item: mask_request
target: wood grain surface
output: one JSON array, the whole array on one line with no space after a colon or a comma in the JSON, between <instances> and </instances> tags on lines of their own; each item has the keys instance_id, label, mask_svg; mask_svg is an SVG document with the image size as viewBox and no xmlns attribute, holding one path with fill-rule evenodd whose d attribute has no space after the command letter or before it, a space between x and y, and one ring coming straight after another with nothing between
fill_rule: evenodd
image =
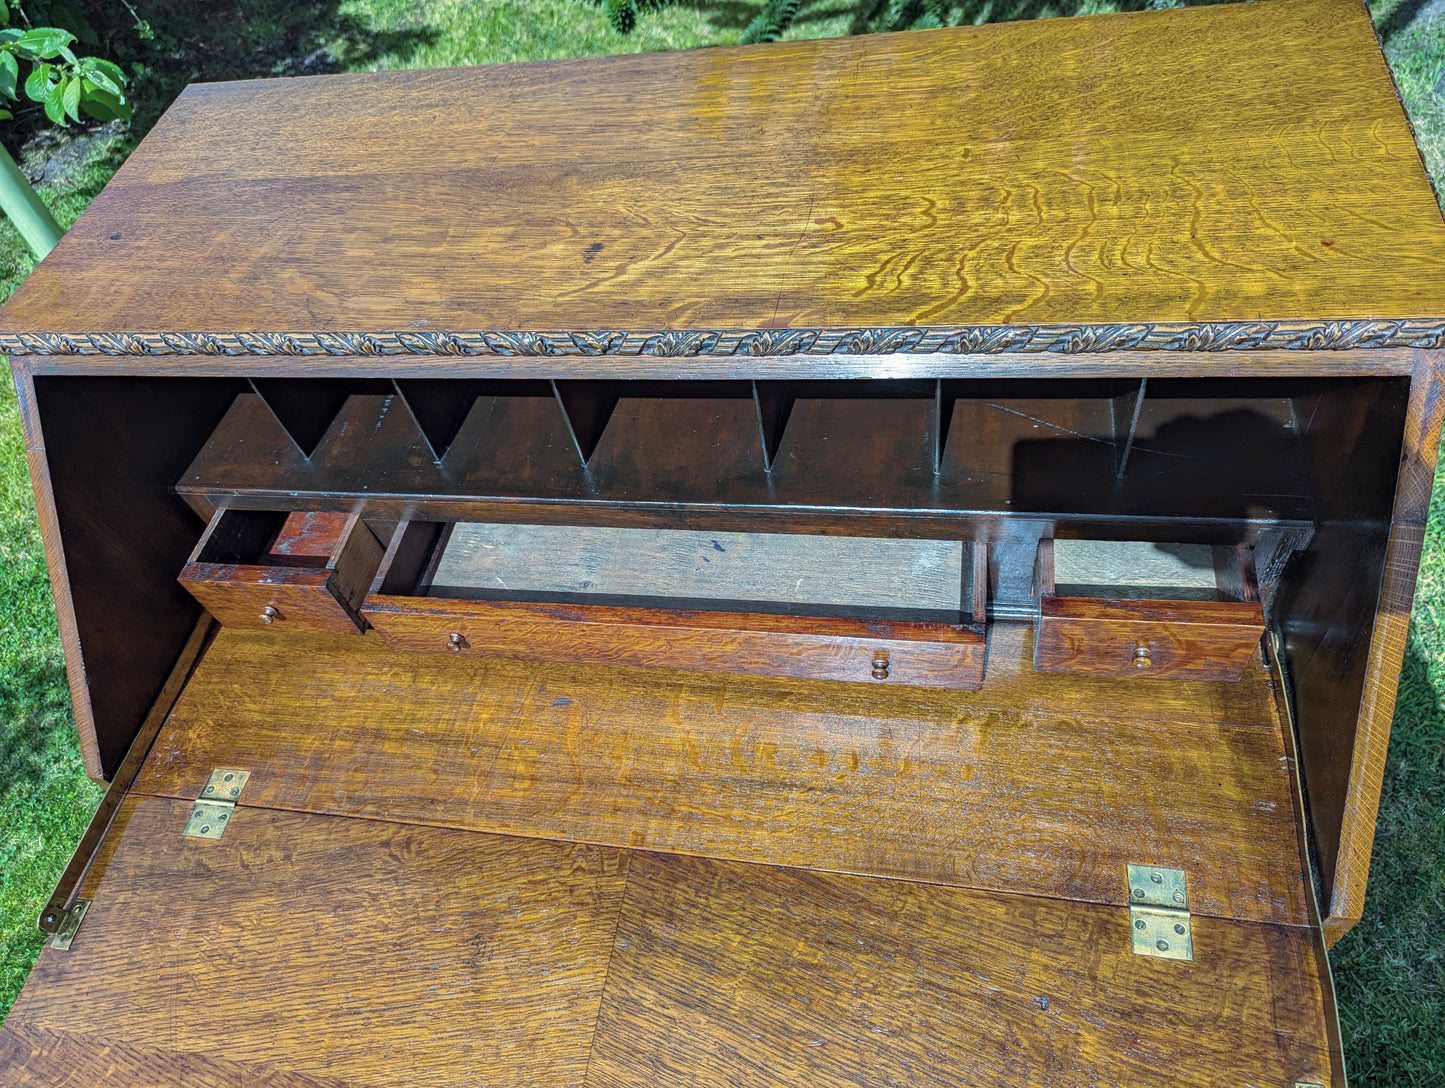
<instances>
[{"instance_id":1,"label":"wood grain surface","mask_svg":"<svg viewBox=\"0 0 1445 1088\"><path fill-rule=\"evenodd\" d=\"M574 451L554 399L532 396L497 396L476 400L450 449L440 462L399 396L357 395L347 400L312 457L305 457L260 396L240 396L175 486L199 512L227 504L237 508L278 509L323 503L375 517L577 524L752 532L802 532L973 540L986 536L981 521L1033 513L1073 520L1133 518L1135 538L1237 541L1249 525L1314 516L1297 435L1268 416L1277 397L1258 398L1252 412L1211 412L1212 399L1236 400L1228 386L1180 405L1134 450L1126 479L1116 478L1108 400L1086 388L1048 390L1010 383L957 398L941 466L934 472L931 403L921 398L813 396L795 402L771 472L764 468L754 408L748 401L667 396L621 402L586 467Z\"/></svg>"},{"instance_id":2,"label":"wood grain surface","mask_svg":"<svg viewBox=\"0 0 1445 1088\"><path fill-rule=\"evenodd\" d=\"M343 602L335 587L333 571L290 566L271 566L236 564L188 563L177 576L180 582L223 626L258 629L278 625L315 633L360 634L362 624Z\"/></svg>"},{"instance_id":3,"label":"wood grain surface","mask_svg":"<svg viewBox=\"0 0 1445 1088\"><path fill-rule=\"evenodd\" d=\"M1210 1084L1344 1083L1329 1063L1317 938L1309 929L1194 918L1195 961L1184 963L1133 956L1125 908L475 834L241 807L221 842L180 837L187 802L134 796L86 890L95 902L71 951L45 950L0 1036L7 1088L83 1084L100 1087L365 1088L497 1085L938 1085L1177 1084L1181 1070Z\"/></svg>"},{"instance_id":4,"label":"wood grain surface","mask_svg":"<svg viewBox=\"0 0 1445 1088\"><path fill-rule=\"evenodd\" d=\"M1333 861L1328 910L1323 926L1327 943L1331 946L1362 917L1380 797L1413 599L1427 521L1445 410L1445 352L1417 352L1417 366L1408 406L1399 469L1362 695L1342 807L1326 809L1327 818L1339 817L1338 851Z\"/></svg>"},{"instance_id":5,"label":"wood grain surface","mask_svg":"<svg viewBox=\"0 0 1445 1088\"><path fill-rule=\"evenodd\" d=\"M1193 910L1225 917L1306 924L1304 890L1282 741L1265 672L1256 665L1238 685L1084 677L1032 673L1024 631L996 624L984 690L962 692L525 662L389 651L376 638L328 639L222 630L162 731L136 789L181 798L194 798L215 765L250 769L244 803L940 882L1125 904L1124 865L1139 860L1187 869Z\"/></svg>"},{"instance_id":6,"label":"wood grain surface","mask_svg":"<svg viewBox=\"0 0 1445 1088\"><path fill-rule=\"evenodd\" d=\"M243 387L236 380L145 380L25 378L21 370L27 450L71 690L88 775L107 779L118 765L189 636L201 611L175 580L204 525L173 492L176 479Z\"/></svg>"},{"instance_id":7,"label":"wood grain surface","mask_svg":"<svg viewBox=\"0 0 1445 1088\"><path fill-rule=\"evenodd\" d=\"M1265 626L1262 607L1258 602L1095 599L1086 597L1044 597L1041 602L1041 612L1036 634L1034 665L1042 670L1158 678L1230 681L1237 680L1256 657Z\"/></svg>"},{"instance_id":8,"label":"wood grain surface","mask_svg":"<svg viewBox=\"0 0 1445 1088\"><path fill-rule=\"evenodd\" d=\"M755 674L878 685L975 690L984 684L985 628L953 624L596 605L370 595L363 604L362 614L392 649L584 664L618 665L737 674Z\"/></svg>"},{"instance_id":9,"label":"wood grain surface","mask_svg":"<svg viewBox=\"0 0 1445 1088\"><path fill-rule=\"evenodd\" d=\"M450 70L377 73L191 86L4 310L0 331L705 329L1445 317L1445 228L1364 7L1353 0L1284 0L1265 6L1237 5L691 51ZM834 365L800 356L796 370Z\"/></svg>"},{"instance_id":10,"label":"wood grain surface","mask_svg":"<svg viewBox=\"0 0 1445 1088\"><path fill-rule=\"evenodd\" d=\"M339 512L298 512L289 514L279 534L266 553L265 559L268 564L319 567L325 564L347 529L349 516Z\"/></svg>"},{"instance_id":11,"label":"wood grain surface","mask_svg":"<svg viewBox=\"0 0 1445 1088\"><path fill-rule=\"evenodd\" d=\"M706 860L639 855L633 862L598 1024L588 1084L598 1086L853 1086L898 1085L1041 1086L1100 1084L1163 1088L1182 1082L1291 1086L1297 1081L1343 1086L1343 1074L1331 1069L1320 994L1322 961L1309 930L1194 919L1195 962L1181 963L1134 956L1129 948L1127 911L1017 895L997 895L786 870L763 871Z\"/></svg>"},{"instance_id":12,"label":"wood grain surface","mask_svg":"<svg viewBox=\"0 0 1445 1088\"><path fill-rule=\"evenodd\" d=\"M19 1064L35 1084L57 1084L89 1067L97 1086L191 1085L184 1070L218 1059L213 1076L228 1086L316 1087L511 1084L575 1085L582 1083L625 880L626 857L618 851L253 809L238 810L220 842L182 837L188 804L177 800L132 797L81 893L96 900L70 952L44 950L8 1021L2 1053L35 1054ZM111 1061L64 1064L107 1046L118 1048Z\"/></svg>"}]
</instances>

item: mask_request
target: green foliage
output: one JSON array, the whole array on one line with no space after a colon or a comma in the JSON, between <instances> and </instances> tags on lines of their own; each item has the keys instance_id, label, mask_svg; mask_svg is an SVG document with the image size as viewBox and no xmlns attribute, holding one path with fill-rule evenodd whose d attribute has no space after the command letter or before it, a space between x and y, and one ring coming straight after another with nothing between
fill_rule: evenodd
<instances>
[{"instance_id":1,"label":"green foliage","mask_svg":"<svg viewBox=\"0 0 1445 1088\"><path fill-rule=\"evenodd\" d=\"M44 941L34 921L100 797L100 789L83 777L43 553L27 471L15 394L8 381L0 381L0 599L5 605L0 611L0 1016L9 1008Z\"/></svg>"},{"instance_id":2,"label":"green foliage","mask_svg":"<svg viewBox=\"0 0 1445 1088\"><path fill-rule=\"evenodd\" d=\"M69 47L79 39L73 32L56 27L15 27L9 25L10 8L0 2L0 102L17 100L22 61L31 67L23 86L26 97L41 104L48 119L62 127L84 115L101 122L131 118L131 108L124 95L125 75L116 64L100 58L79 56ZM14 115L0 107L0 118L8 119Z\"/></svg>"},{"instance_id":3,"label":"green foliage","mask_svg":"<svg viewBox=\"0 0 1445 1088\"><path fill-rule=\"evenodd\" d=\"M741 41L749 44L776 41L783 35L792 24L802 6L802 0L767 0L761 12L745 29Z\"/></svg>"}]
</instances>

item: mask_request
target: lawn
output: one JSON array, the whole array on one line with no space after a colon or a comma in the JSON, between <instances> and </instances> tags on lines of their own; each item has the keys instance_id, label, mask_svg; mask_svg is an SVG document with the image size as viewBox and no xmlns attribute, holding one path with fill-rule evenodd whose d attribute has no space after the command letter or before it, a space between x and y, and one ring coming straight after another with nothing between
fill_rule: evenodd
<instances>
[{"instance_id":1,"label":"lawn","mask_svg":"<svg viewBox=\"0 0 1445 1088\"><path fill-rule=\"evenodd\" d=\"M154 36L142 38L118 4L92 14L101 52L134 71L135 122L59 135L32 111L19 114L5 142L28 142L23 161L64 226L74 220L182 86L191 81L352 70L470 64L736 43L763 7L761 0L715 0L644 12L630 37L610 30L602 7L582 0L352 0L299 4L286 0L222 0L206 3L137 3ZM1333 960L1348 1062L1356 1086L1434 1084L1445 1071L1445 705L1445 476L1437 480L1385 782L1366 918L1336 947ZM0 381L0 1016L9 1009L42 943L33 921L100 794L81 769L13 391ZM1445 0L1372 0L1371 7L1428 164L1436 179L1445 179ZM833 35L915 19L926 10L921 0L815 0L803 4L785 38ZM1019 0L965 0L947 8L953 21L1077 14L1165 4ZM33 265L9 222L0 222L0 300L8 296Z\"/></svg>"}]
</instances>

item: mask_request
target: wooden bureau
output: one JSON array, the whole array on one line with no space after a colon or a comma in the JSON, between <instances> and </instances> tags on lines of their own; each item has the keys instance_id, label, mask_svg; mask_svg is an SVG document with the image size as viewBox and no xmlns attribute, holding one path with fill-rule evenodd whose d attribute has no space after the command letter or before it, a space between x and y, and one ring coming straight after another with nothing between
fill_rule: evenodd
<instances>
[{"instance_id":1,"label":"wooden bureau","mask_svg":"<svg viewBox=\"0 0 1445 1088\"><path fill-rule=\"evenodd\" d=\"M436 1085L1345 1085L1326 951L1361 916L1381 779L1440 433L1445 337L1445 227L1364 8L1354 0L1268 2L658 55L191 86L2 311L87 769L111 789L40 923L54 933L0 1035L6 1086L341 1088Z\"/></svg>"}]
</instances>

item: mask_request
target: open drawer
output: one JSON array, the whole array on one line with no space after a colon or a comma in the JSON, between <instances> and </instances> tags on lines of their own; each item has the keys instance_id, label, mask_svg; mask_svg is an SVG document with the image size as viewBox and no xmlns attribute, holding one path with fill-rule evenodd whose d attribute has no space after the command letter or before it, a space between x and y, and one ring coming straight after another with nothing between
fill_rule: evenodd
<instances>
[{"instance_id":1,"label":"open drawer","mask_svg":"<svg viewBox=\"0 0 1445 1088\"><path fill-rule=\"evenodd\" d=\"M1039 610L1034 665L1041 670L1153 678L1237 680L1256 652L1266 626L1255 578L1251 549L1244 545L1160 544L1148 542L1044 538L1038 548Z\"/></svg>"},{"instance_id":2,"label":"open drawer","mask_svg":"<svg viewBox=\"0 0 1445 1088\"><path fill-rule=\"evenodd\" d=\"M969 542L474 523L405 522L396 530L361 614L394 649L709 671L940 688L977 688L983 683L987 549Z\"/></svg>"},{"instance_id":3,"label":"open drawer","mask_svg":"<svg viewBox=\"0 0 1445 1088\"><path fill-rule=\"evenodd\" d=\"M382 557L382 546L358 514L221 510L215 513L178 579L180 583L220 622L229 627L282 629L337 634L358 634L363 628L358 606Z\"/></svg>"}]
</instances>

